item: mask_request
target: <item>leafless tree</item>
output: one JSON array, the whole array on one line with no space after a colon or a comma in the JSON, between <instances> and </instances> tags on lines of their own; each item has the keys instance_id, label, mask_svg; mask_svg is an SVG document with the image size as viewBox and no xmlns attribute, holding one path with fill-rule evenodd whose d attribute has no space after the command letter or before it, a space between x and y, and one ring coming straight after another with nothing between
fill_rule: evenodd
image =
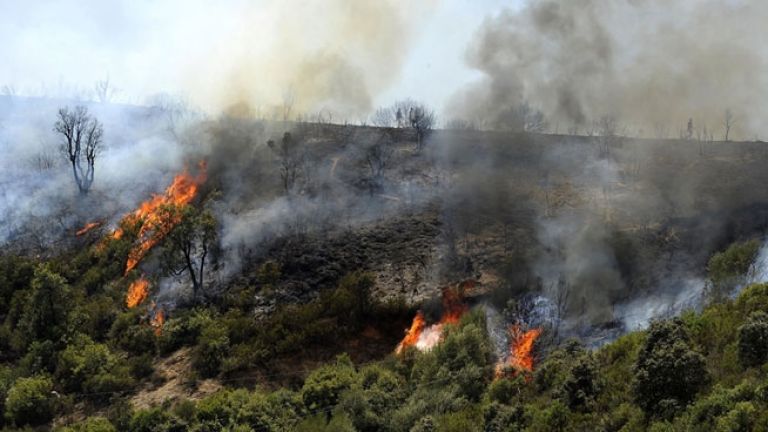
<instances>
[{"instance_id":1,"label":"leafless tree","mask_svg":"<svg viewBox=\"0 0 768 432\"><path fill-rule=\"evenodd\" d=\"M285 193L289 194L294 191L297 182L301 176L304 167L306 156L304 146L300 139L295 139L290 132L285 132L279 143L276 143L272 140L268 141L268 145L278 157L280 168L280 174L282 183Z\"/></svg>"},{"instance_id":2,"label":"leafless tree","mask_svg":"<svg viewBox=\"0 0 768 432\"><path fill-rule=\"evenodd\" d=\"M95 161L102 148L103 128L100 122L89 114L87 109L83 106L77 106L72 110L68 107L60 108L58 112L58 118L54 125L54 131L60 134L63 138L62 149L71 164L75 181L81 194L86 195L91 187L94 179Z\"/></svg>"},{"instance_id":3,"label":"leafless tree","mask_svg":"<svg viewBox=\"0 0 768 432\"><path fill-rule=\"evenodd\" d=\"M426 137L431 133L435 125L436 117L434 112L423 105L417 104L410 108L408 115L410 125L416 133L417 145L417 150L422 151Z\"/></svg>"},{"instance_id":4,"label":"leafless tree","mask_svg":"<svg viewBox=\"0 0 768 432\"><path fill-rule=\"evenodd\" d=\"M3 96L6 96L10 98L14 98L17 94L17 90L15 86L10 84L5 84L2 88L0 92Z\"/></svg>"},{"instance_id":5,"label":"leafless tree","mask_svg":"<svg viewBox=\"0 0 768 432\"><path fill-rule=\"evenodd\" d=\"M109 77L106 77L105 79L97 81L94 85L94 91L96 98L96 100L102 103L106 103L110 102L117 92L117 89L112 86Z\"/></svg>"},{"instance_id":6,"label":"leafless tree","mask_svg":"<svg viewBox=\"0 0 768 432\"><path fill-rule=\"evenodd\" d=\"M295 102L295 95L292 89L290 88L283 93L281 112L282 110L282 121L287 122L290 118Z\"/></svg>"},{"instance_id":7,"label":"leafless tree","mask_svg":"<svg viewBox=\"0 0 768 432\"><path fill-rule=\"evenodd\" d=\"M370 120L371 124L377 127L393 127L397 121L395 108L391 107L380 107L372 114Z\"/></svg>"},{"instance_id":8,"label":"leafless tree","mask_svg":"<svg viewBox=\"0 0 768 432\"><path fill-rule=\"evenodd\" d=\"M389 132L385 130L374 143L367 148L365 156L368 165L371 171L371 176L375 181L379 181L383 176L386 169L389 165L394 154L394 149L393 140Z\"/></svg>"},{"instance_id":9,"label":"leafless tree","mask_svg":"<svg viewBox=\"0 0 768 432\"><path fill-rule=\"evenodd\" d=\"M445 128L451 130L478 130L477 126L472 122L464 119L458 118L453 118L445 123Z\"/></svg>"},{"instance_id":10,"label":"leafless tree","mask_svg":"<svg viewBox=\"0 0 768 432\"><path fill-rule=\"evenodd\" d=\"M600 157L610 157L612 147L618 144L618 133L619 127L617 119L613 116L607 115L602 117L598 122L597 127L599 135L600 153Z\"/></svg>"},{"instance_id":11,"label":"leafless tree","mask_svg":"<svg viewBox=\"0 0 768 432\"><path fill-rule=\"evenodd\" d=\"M731 130L736 123L736 119L731 109L726 109L724 115L723 125L725 130L724 141L729 141L729 137Z\"/></svg>"}]
</instances>

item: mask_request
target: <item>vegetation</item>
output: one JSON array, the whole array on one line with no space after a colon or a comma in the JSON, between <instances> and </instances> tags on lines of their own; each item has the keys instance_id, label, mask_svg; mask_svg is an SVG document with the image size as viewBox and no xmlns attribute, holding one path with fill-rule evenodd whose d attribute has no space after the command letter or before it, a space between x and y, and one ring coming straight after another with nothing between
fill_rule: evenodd
<instances>
[{"instance_id":1,"label":"vegetation","mask_svg":"<svg viewBox=\"0 0 768 432\"><path fill-rule=\"evenodd\" d=\"M454 325L446 325L442 342L429 352L410 349L373 361L353 362L344 343L398 316L413 316L402 305L381 303L372 295L373 277L365 272L350 273L309 303L280 305L262 317L253 313L255 293L272 291L282 272L279 262L265 261L250 285L243 284L211 302L177 309L158 333L149 323L145 310L124 308L124 296L128 281L121 279L123 267L112 263L125 261L135 230L125 226L125 238L109 240L99 247L47 260L7 256L0 258L0 279L5 296L1 305L0 408L3 428L48 426L53 420L61 431L273 430L278 431L562 431L595 429L610 431L766 430L768 419L768 284L749 285L735 298L723 298L699 312L687 312L678 318L653 323L646 331L630 333L594 351L570 340L540 357L532 374L494 375L495 359L482 308L475 308ZM180 399L138 410L129 402L138 390L163 379L153 371L159 359L187 347L193 368L183 384L195 388L198 377L219 380L225 388L199 400ZM741 278L748 270L757 245L742 242L711 258L709 270L713 283ZM304 352L343 353L307 371L298 368L277 382L265 378L280 364ZM260 372L265 387L251 384L254 372Z\"/></svg>"}]
</instances>

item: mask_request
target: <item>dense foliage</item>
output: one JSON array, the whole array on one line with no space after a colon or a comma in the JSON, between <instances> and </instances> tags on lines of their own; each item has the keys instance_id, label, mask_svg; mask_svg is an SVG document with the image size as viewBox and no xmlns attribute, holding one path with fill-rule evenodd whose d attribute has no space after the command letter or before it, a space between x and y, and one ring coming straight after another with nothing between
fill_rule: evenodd
<instances>
[{"instance_id":1,"label":"dense foliage","mask_svg":"<svg viewBox=\"0 0 768 432\"><path fill-rule=\"evenodd\" d=\"M10 256L0 257L0 288L5 296L0 304L0 420L6 429L54 425L61 431L249 431L574 431L583 430L628 431L744 431L768 429L768 283L749 286L736 297L715 302L700 312L686 312L679 318L655 322L646 331L630 333L597 350L589 350L574 341L564 342L541 358L532 374L494 376L494 357L482 308L475 308L455 325L447 325L442 342L428 353L410 349L374 362L354 363L346 353L310 370L297 370L277 386L263 375L253 383L251 372L272 370L277 363L310 350L342 350L342 343L405 311L402 306L376 302L372 295L373 279L365 273L351 273L311 303L285 305L258 319L253 313L252 294L270 289L282 270L275 262L264 263L254 284L239 286L205 307L193 303L174 312L158 335L148 322L145 309L125 309L124 296L127 282L112 261L124 259L128 249L124 240L111 240L101 247L45 262ZM219 382L224 388L199 400L179 398L145 408L132 407L131 398L158 378L153 365L182 349L190 354L192 368L184 384L193 388L208 377ZM713 258L709 272L736 277L746 271L743 256L755 254L741 245Z\"/></svg>"}]
</instances>

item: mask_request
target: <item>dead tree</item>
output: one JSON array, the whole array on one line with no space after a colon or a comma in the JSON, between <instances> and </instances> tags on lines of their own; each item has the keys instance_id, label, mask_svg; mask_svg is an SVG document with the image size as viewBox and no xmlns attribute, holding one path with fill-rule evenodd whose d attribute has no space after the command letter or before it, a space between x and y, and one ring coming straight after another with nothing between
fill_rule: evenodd
<instances>
[{"instance_id":1,"label":"dead tree","mask_svg":"<svg viewBox=\"0 0 768 432\"><path fill-rule=\"evenodd\" d=\"M411 107L408 114L408 117L411 128L413 128L416 134L417 146L417 151L421 151L423 148L425 139L432 131L434 127L436 118L434 112L421 104L418 104Z\"/></svg>"},{"instance_id":2,"label":"dead tree","mask_svg":"<svg viewBox=\"0 0 768 432\"><path fill-rule=\"evenodd\" d=\"M365 156L366 161L370 169L372 178L377 181L382 178L386 169L389 165L394 154L394 148L391 136L388 131L385 130L375 142L367 148Z\"/></svg>"},{"instance_id":3,"label":"dead tree","mask_svg":"<svg viewBox=\"0 0 768 432\"><path fill-rule=\"evenodd\" d=\"M268 146L275 152L278 157L280 168L280 175L283 188L286 194L292 193L295 189L296 184L302 174L305 160L305 152L301 140L295 139L290 132L285 132L278 145L272 140L268 141Z\"/></svg>"},{"instance_id":4,"label":"dead tree","mask_svg":"<svg viewBox=\"0 0 768 432\"><path fill-rule=\"evenodd\" d=\"M724 141L729 141L730 132L734 125L735 125L736 121L735 117L733 113L730 109L726 109L725 111L723 124L725 131L724 137Z\"/></svg>"},{"instance_id":5,"label":"dead tree","mask_svg":"<svg viewBox=\"0 0 768 432\"><path fill-rule=\"evenodd\" d=\"M101 150L103 135L103 128L100 122L89 114L87 108L78 105L73 111L68 107L60 108L58 112L58 119L54 125L54 131L62 135L63 139L62 148L72 166L73 175L79 191L83 195L88 194L94 179L95 161Z\"/></svg>"},{"instance_id":6,"label":"dead tree","mask_svg":"<svg viewBox=\"0 0 768 432\"><path fill-rule=\"evenodd\" d=\"M110 102L117 92L117 90L111 84L109 77L105 78L105 79L97 81L94 85L94 90L97 101L101 103L106 103Z\"/></svg>"},{"instance_id":7,"label":"dead tree","mask_svg":"<svg viewBox=\"0 0 768 432\"><path fill-rule=\"evenodd\" d=\"M598 124L600 151L600 156L604 158L609 158L611 155L611 150L618 142L618 137L617 132L619 128L617 119L615 117L606 115L599 120Z\"/></svg>"}]
</instances>

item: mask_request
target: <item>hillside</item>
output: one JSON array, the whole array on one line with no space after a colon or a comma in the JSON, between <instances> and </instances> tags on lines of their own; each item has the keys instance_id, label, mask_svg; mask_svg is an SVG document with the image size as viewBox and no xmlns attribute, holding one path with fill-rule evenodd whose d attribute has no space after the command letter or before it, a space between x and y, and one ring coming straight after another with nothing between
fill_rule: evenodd
<instances>
[{"instance_id":1,"label":"hillside","mask_svg":"<svg viewBox=\"0 0 768 432\"><path fill-rule=\"evenodd\" d=\"M731 300L744 285L765 280L762 238L768 219L765 165L768 154L763 143L636 139L618 136L571 136L465 130L436 130L421 144L411 128L378 128L325 123L273 122L235 116L190 123L171 158L144 163L154 148L141 142L171 139L161 111L116 116L126 129L150 137L116 145L103 155L102 164L125 167L100 174L88 195L74 194L63 163L25 171L22 177L7 176L5 194L21 204L34 197L36 213L24 213L27 206L4 205L6 245L0 261L0 386L7 427L27 424L84 430L441 430L580 430L589 425L611 430L643 430L648 427L692 430L744 422L757 431L762 423L762 342L741 341L762 336L763 287L759 284ZM111 187L137 175L142 186L116 195ZM691 365L666 365L670 355L690 359ZM678 382L691 366L701 373ZM661 321L638 333L652 321L678 316L683 320ZM640 378L645 367L660 379Z\"/></svg>"}]
</instances>

